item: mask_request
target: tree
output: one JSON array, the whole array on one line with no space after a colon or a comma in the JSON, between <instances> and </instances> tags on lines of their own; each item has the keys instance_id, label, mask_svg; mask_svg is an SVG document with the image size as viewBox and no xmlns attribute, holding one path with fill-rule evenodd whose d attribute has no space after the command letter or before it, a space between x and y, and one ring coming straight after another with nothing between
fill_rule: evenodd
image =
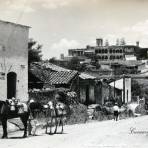
<instances>
[{"instance_id":1,"label":"tree","mask_svg":"<svg viewBox=\"0 0 148 148\"><path fill-rule=\"evenodd\" d=\"M140 96L141 95L141 91L142 91L140 86L138 82L136 80L132 80L131 88L132 94L132 96Z\"/></svg>"},{"instance_id":2,"label":"tree","mask_svg":"<svg viewBox=\"0 0 148 148\"><path fill-rule=\"evenodd\" d=\"M117 38L116 41L116 45L119 46L119 38Z\"/></svg>"},{"instance_id":3,"label":"tree","mask_svg":"<svg viewBox=\"0 0 148 148\"><path fill-rule=\"evenodd\" d=\"M57 58L53 57L49 59L49 62L53 64L56 64L56 59Z\"/></svg>"},{"instance_id":4,"label":"tree","mask_svg":"<svg viewBox=\"0 0 148 148\"><path fill-rule=\"evenodd\" d=\"M86 69L86 64L82 63L84 64L80 64L80 66L78 70L81 72L84 72Z\"/></svg>"},{"instance_id":5,"label":"tree","mask_svg":"<svg viewBox=\"0 0 148 148\"><path fill-rule=\"evenodd\" d=\"M109 46L109 41L107 39L105 42L105 46Z\"/></svg>"},{"instance_id":6,"label":"tree","mask_svg":"<svg viewBox=\"0 0 148 148\"><path fill-rule=\"evenodd\" d=\"M68 68L72 70L79 70L80 66L80 63L78 58L77 57L73 57L69 62L68 64Z\"/></svg>"},{"instance_id":7,"label":"tree","mask_svg":"<svg viewBox=\"0 0 148 148\"><path fill-rule=\"evenodd\" d=\"M35 42L33 39L30 39L28 43L28 65L31 66L29 65L33 62L38 62L42 60L42 53L41 55L42 50L41 52L42 45L38 44L36 40Z\"/></svg>"},{"instance_id":8,"label":"tree","mask_svg":"<svg viewBox=\"0 0 148 148\"><path fill-rule=\"evenodd\" d=\"M121 38L120 41L120 45L122 46L126 45L125 39L123 38Z\"/></svg>"},{"instance_id":9,"label":"tree","mask_svg":"<svg viewBox=\"0 0 148 148\"><path fill-rule=\"evenodd\" d=\"M95 54L92 58L92 60L91 64L97 68L95 69L99 69L100 67L100 63L99 65L98 59L96 55Z\"/></svg>"}]
</instances>

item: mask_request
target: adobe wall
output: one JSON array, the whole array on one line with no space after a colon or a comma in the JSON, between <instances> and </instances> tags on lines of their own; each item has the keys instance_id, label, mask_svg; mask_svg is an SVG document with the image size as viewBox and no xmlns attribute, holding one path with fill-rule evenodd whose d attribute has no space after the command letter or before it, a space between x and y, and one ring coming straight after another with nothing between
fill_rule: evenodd
<instances>
[{"instance_id":1,"label":"adobe wall","mask_svg":"<svg viewBox=\"0 0 148 148\"><path fill-rule=\"evenodd\" d=\"M22 101L27 101L28 99L28 41L29 27L16 24L7 22L0 21L0 100L5 100L7 97L7 74L10 72L14 72L17 74L16 83L16 97ZM3 73L4 75L1 74Z\"/></svg>"}]
</instances>

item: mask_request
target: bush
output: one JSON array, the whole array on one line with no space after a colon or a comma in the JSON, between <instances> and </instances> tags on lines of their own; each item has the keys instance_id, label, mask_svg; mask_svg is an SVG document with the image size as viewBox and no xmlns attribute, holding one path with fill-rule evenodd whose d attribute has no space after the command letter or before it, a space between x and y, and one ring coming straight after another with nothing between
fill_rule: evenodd
<instances>
[{"instance_id":1,"label":"bush","mask_svg":"<svg viewBox=\"0 0 148 148\"><path fill-rule=\"evenodd\" d=\"M104 120L104 115L102 111L95 111L93 115L93 119L96 120L100 121Z\"/></svg>"},{"instance_id":2,"label":"bush","mask_svg":"<svg viewBox=\"0 0 148 148\"><path fill-rule=\"evenodd\" d=\"M55 93L55 91L35 91L31 92L30 90L29 95L29 99L32 99L36 101L41 103L42 104L48 104L46 103L54 99Z\"/></svg>"},{"instance_id":3,"label":"bush","mask_svg":"<svg viewBox=\"0 0 148 148\"><path fill-rule=\"evenodd\" d=\"M87 111L87 107L85 105L81 104L78 102L78 98L76 94L74 92L70 92L66 94L65 92L59 91L59 93L58 94L63 97L60 97L56 98L60 101L62 101L65 105L66 103L67 108L66 109L68 114L67 115L67 124L84 123L87 121L88 117ZM53 91L47 91L43 92L30 92L29 94L30 100L31 98L34 99L36 101L42 103L40 104L45 104L49 101L54 99L55 98L55 94L57 94ZM43 113L39 113L38 118L38 120L44 120L45 116Z\"/></svg>"},{"instance_id":4,"label":"bush","mask_svg":"<svg viewBox=\"0 0 148 148\"><path fill-rule=\"evenodd\" d=\"M70 110L67 120L67 124L73 124L80 123L84 123L88 120L87 107L85 105L81 104L72 104L74 105L70 105Z\"/></svg>"},{"instance_id":5,"label":"bush","mask_svg":"<svg viewBox=\"0 0 148 148\"><path fill-rule=\"evenodd\" d=\"M143 115L147 115L146 114L145 106L141 104L142 105L138 105L135 110L135 113Z\"/></svg>"}]
</instances>

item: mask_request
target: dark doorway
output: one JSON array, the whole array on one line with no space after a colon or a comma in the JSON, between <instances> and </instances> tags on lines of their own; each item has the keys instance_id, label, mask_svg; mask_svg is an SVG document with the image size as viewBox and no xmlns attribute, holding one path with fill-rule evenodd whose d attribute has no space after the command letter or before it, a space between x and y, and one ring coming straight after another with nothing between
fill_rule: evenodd
<instances>
[{"instance_id":1,"label":"dark doorway","mask_svg":"<svg viewBox=\"0 0 148 148\"><path fill-rule=\"evenodd\" d=\"M86 100L85 104L88 105L89 105L89 85L86 85Z\"/></svg>"},{"instance_id":2,"label":"dark doorway","mask_svg":"<svg viewBox=\"0 0 148 148\"><path fill-rule=\"evenodd\" d=\"M7 98L9 99L13 97L16 97L16 77L17 77L16 73L12 72L11 72L7 74Z\"/></svg>"}]
</instances>

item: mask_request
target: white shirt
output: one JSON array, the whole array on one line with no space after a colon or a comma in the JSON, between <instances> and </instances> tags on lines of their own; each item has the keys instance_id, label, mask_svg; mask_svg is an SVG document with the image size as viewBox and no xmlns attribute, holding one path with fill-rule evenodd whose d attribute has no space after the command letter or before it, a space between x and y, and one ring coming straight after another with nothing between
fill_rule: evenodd
<instances>
[{"instance_id":1,"label":"white shirt","mask_svg":"<svg viewBox=\"0 0 148 148\"><path fill-rule=\"evenodd\" d=\"M119 108L116 104L113 108L114 111L119 111Z\"/></svg>"}]
</instances>

